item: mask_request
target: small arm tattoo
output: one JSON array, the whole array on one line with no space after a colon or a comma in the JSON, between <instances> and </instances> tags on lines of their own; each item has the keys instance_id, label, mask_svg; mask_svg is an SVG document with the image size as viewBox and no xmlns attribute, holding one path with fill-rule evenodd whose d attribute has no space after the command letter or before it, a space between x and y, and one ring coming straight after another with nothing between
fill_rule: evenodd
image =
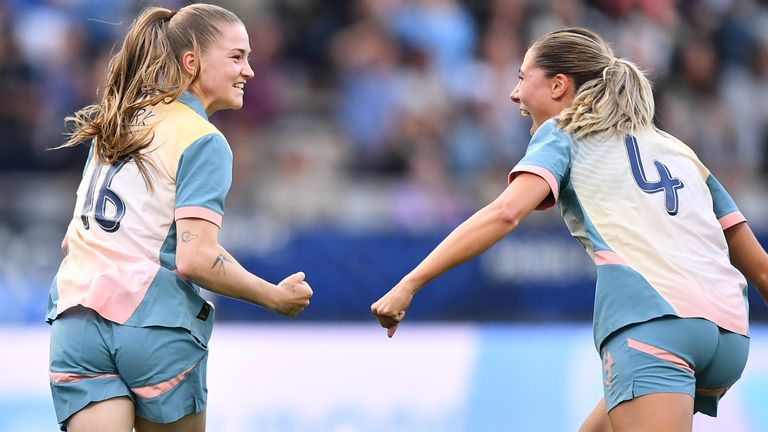
<instances>
[{"instance_id":1,"label":"small arm tattoo","mask_svg":"<svg viewBox=\"0 0 768 432\"><path fill-rule=\"evenodd\" d=\"M212 270L216 269L217 273L217 274L221 275L222 273L226 274L225 263L226 262L231 262L229 263L233 262L223 255L219 254L216 258L211 268L211 270Z\"/></svg>"},{"instance_id":2,"label":"small arm tattoo","mask_svg":"<svg viewBox=\"0 0 768 432\"><path fill-rule=\"evenodd\" d=\"M182 241L185 242L185 243L198 238L198 234L194 234L188 231L184 231L182 234Z\"/></svg>"}]
</instances>

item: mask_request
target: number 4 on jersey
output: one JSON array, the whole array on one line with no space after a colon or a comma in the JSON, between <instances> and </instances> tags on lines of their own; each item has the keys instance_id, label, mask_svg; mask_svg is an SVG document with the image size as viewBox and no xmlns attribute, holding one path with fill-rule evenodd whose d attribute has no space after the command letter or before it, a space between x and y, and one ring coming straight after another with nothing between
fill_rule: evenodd
<instances>
[{"instance_id":1,"label":"number 4 on jersey","mask_svg":"<svg viewBox=\"0 0 768 432\"><path fill-rule=\"evenodd\" d=\"M125 216L125 205L121 198L110 188L113 178L120 170L131 158L128 157L118 160L111 164L106 174L94 203L94 194L101 171L102 165L97 164L89 184L81 217L85 230L90 228L88 217L89 213L95 208L94 218L99 226L106 232L114 232L118 230L120 226L120 220ZM107 202L111 203L115 210L114 214L110 216L107 215Z\"/></svg>"},{"instance_id":2,"label":"number 4 on jersey","mask_svg":"<svg viewBox=\"0 0 768 432\"><path fill-rule=\"evenodd\" d=\"M637 141L634 136L627 135L625 139L626 148L628 153L631 171L635 181L642 191L651 194L664 191L666 210L669 215L673 216L678 213L679 207L678 189L684 188L684 184L677 178L673 178L667 166L657 160L653 161L659 176L659 180L654 182L649 182L646 177L640 155Z\"/></svg>"}]
</instances>

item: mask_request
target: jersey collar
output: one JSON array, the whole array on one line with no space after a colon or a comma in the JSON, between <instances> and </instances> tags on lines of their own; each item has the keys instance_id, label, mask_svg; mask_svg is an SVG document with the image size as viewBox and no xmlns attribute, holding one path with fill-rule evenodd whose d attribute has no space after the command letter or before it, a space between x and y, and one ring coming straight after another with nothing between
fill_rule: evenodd
<instances>
[{"instance_id":1,"label":"jersey collar","mask_svg":"<svg viewBox=\"0 0 768 432\"><path fill-rule=\"evenodd\" d=\"M179 96L178 101L186 105L192 109L198 114L206 120L208 120L208 117L204 109L200 100L190 92L186 91Z\"/></svg>"}]
</instances>

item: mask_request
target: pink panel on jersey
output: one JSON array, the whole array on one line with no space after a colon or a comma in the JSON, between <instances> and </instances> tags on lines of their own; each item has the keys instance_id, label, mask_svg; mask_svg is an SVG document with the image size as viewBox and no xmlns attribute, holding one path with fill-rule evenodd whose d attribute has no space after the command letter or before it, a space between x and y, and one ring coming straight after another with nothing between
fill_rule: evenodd
<instances>
[{"instance_id":1,"label":"pink panel on jersey","mask_svg":"<svg viewBox=\"0 0 768 432\"><path fill-rule=\"evenodd\" d=\"M84 244L78 245L73 244L78 242L85 243L84 239L76 229L69 233L70 248L71 252L65 257L57 277L58 300L57 307L57 315L78 304L95 310L105 319L121 324L127 321L141 302L160 268L159 263L153 262L126 249L110 248L106 247L97 249Z\"/></svg>"},{"instance_id":2,"label":"pink panel on jersey","mask_svg":"<svg viewBox=\"0 0 768 432\"><path fill-rule=\"evenodd\" d=\"M551 190L552 196L545 199L536 209L539 210L544 210L553 206L557 201L559 194L559 185L555 177L549 170L533 165L517 165L508 176L508 183L510 183L522 172L528 172L539 176L547 182Z\"/></svg>"},{"instance_id":3,"label":"pink panel on jersey","mask_svg":"<svg viewBox=\"0 0 768 432\"><path fill-rule=\"evenodd\" d=\"M694 372L687 362L686 362L677 355L651 345L640 342L630 338L627 338L627 342L629 347L646 353L671 363L683 369L689 373L694 374Z\"/></svg>"},{"instance_id":4,"label":"pink panel on jersey","mask_svg":"<svg viewBox=\"0 0 768 432\"><path fill-rule=\"evenodd\" d=\"M198 365L196 364L183 372L179 375L168 380L157 384L135 388L131 388L132 392L142 398L147 399L162 395L172 389L187 375Z\"/></svg>"},{"instance_id":5,"label":"pink panel on jersey","mask_svg":"<svg viewBox=\"0 0 768 432\"><path fill-rule=\"evenodd\" d=\"M602 250L603 251L595 251L594 256L594 260L596 265L605 265L612 264L627 265L625 261L617 254L615 252Z\"/></svg>"},{"instance_id":6,"label":"pink panel on jersey","mask_svg":"<svg viewBox=\"0 0 768 432\"><path fill-rule=\"evenodd\" d=\"M723 230L725 230L739 223L747 221L741 212L736 211L726 215L719 219L720 224Z\"/></svg>"},{"instance_id":7,"label":"pink panel on jersey","mask_svg":"<svg viewBox=\"0 0 768 432\"><path fill-rule=\"evenodd\" d=\"M184 207L175 209L175 219L177 220L187 218L194 218L203 219L211 222L220 227L222 222L223 216L213 211L203 207Z\"/></svg>"},{"instance_id":8,"label":"pink panel on jersey","mask_svg":"<svg viewBox=\"0 0 768 432\"><path fill-rule=\"evenodd\" d=\"M736 307L728 307L723 304L714 302L717 297L712 298L701 295L689 296L683 301L672 302L668 300L675 310L678 316L685 318L704 318L716 324L723 329L739 334L748 335L748 323L745 318L746 306L743 301Z\"/></svg>"},{"instance_id":9,"label":"pink panel on jersey","mask_svg":"<svg viewBox=\"0 0 768 432\"><path fill-rule=\"evenodd\" d=\"M50 381L56 383L71 383L93 378L98 378L117 377L117 374L106 374L86 375L67 373L62 373L51 372L49 375Z\"/></svg>"}]
</instances>

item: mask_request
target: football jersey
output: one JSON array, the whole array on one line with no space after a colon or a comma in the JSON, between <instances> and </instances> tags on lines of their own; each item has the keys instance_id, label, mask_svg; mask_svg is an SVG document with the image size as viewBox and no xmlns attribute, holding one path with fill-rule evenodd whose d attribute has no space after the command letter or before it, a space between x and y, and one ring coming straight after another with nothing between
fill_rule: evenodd
<instances>
[{"instance_id":1,"label":"football jersey","mask_svg":"<svg viewBox=\"0 0 768 432\"><path fill-rule=\"evenodd\" d=\"M706 318L728 331L748 335L746 279L730 262L728 247L723 230L745 220L730 196L689 147L673 137L655 128L649 128L627 136L605 134L576 140L557 127L553 118L539 127L531 139L525 155L508 176L510 183L521 171L540 175L550 186L551 194L538 208L543 209L557 205L572 236L579 241L596 264L597 274L593 327L596 347L614 331L624 326L666 315Z\"/></svg>"},{"instance_id":2,"label":"football jersey","mask_svg":"<svg viewBox=\"0 0 768 432\"><path fill-rule=\"evenodd\" d=\"M137 127L155 126L151 144L143 152L148 161L152 189L148 188L133 158L125 157L112 164L101 163L94 157L92 148L78 189L74 213L67 230L68 253L63 260L52 284L47 318L49 322L71 307L80 305L93 309L106 319L123 325L180 327L187 328L201 341L208 341L212 329L213 307L200 296L200 288L176 273L176 220L183 218L201 218L220 226L224 212L224 202L231 183L232 154L226 139L209 121L200 101L188 92L177 100L169 104L162 103L137 112L131 123Z\"/></svg>"}]
</instances>

